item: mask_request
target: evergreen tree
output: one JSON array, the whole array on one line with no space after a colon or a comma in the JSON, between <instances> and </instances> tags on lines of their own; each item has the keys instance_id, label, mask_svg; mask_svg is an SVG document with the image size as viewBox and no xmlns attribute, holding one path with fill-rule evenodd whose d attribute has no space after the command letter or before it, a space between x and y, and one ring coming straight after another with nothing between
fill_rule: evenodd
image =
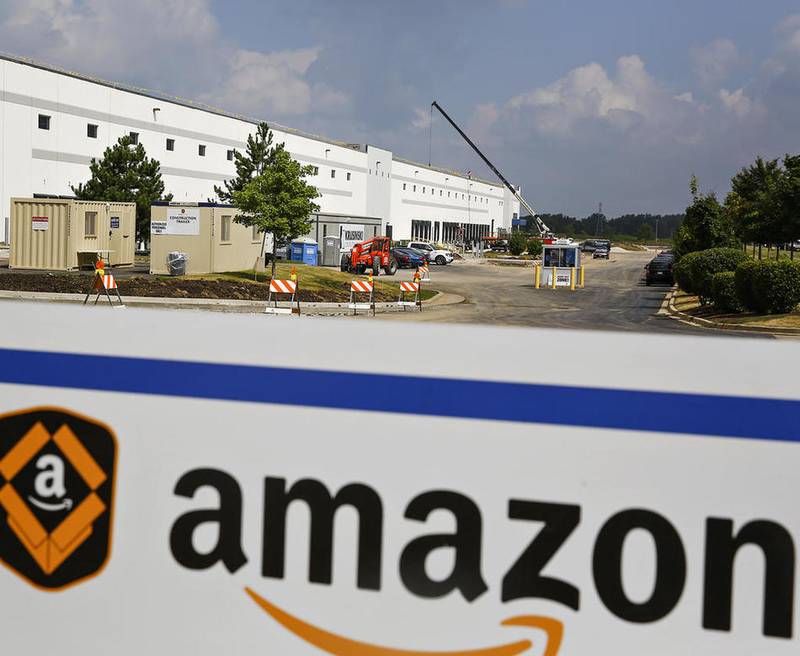
<instances>
[{"instance_id":1,"label":"evergreen tree","mask_svg":"<svg viewBox=\"0 0 800 656\"><path fill-rule=\"evenodd\" d=\"M273 134L267 123L263 122L257 126L257 132L248 136L245 155L234 150L234 157L236 172L236 177L223 183L223 187L214 186L214 190L221 202L226 203L233 203L233 193L243 190L253 177L261 175L269 164L273 161L277 148L283 148L283 143L273 147Z\"/></svg>"},{"instance_id":2,"label":"evergreen tree","mask_svg":"<svg viewBox=\"0 0 800 656\"><path fill-rule=\"evenodd\" d=\"M160 171L160 163L156 160L147 157L144 147L140 144L133 147L133 139L127 135L120 138L114 146L106 149L101 160L92 158L90 165L91 177L86 183L71 187L77 199L86 200L136 203L136 225L138 238L148 238L150 230L150 208L155 201L172 201L172 194L164 194L165 188Z\"/></svg>"},{"instance_id":3,"label":"evergreen tree","mask_svg":"<svg viewBox=\"0 0 800 656\"><path fill-rule=\"evenodd\" d=\"M699 192L697 177L692 176L690 186L693 202L686 210L685 217L674 238L673 247L677 260L688 253L716 247L737 247L739 243L734 233L734 227L730 218L713 193L703 194Z\"/></svg>"}]
</instances>

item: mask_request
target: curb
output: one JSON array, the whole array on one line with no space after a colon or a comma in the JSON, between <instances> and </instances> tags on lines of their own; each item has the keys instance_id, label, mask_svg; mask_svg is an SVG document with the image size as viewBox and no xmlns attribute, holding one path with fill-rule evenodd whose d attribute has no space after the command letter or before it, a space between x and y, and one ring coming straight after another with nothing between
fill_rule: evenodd
<instances>
[{"instance_id":1,"label":"curb","mask_svg":"<svg viewBox=\"0 0 800 656\"><path fill-rule=\"evenodd\" d=\"M261 301L226 299L177 298L153 297L128 297L123 298L125 305L132 307L161 307L185 309L221 309L228 308L232 310L262 312L267 302ZM84 294L37 292L27 292L0 290L0 300L35 301L43 302L82 303L86 297ZM436 291L433 297L422 302L424 306L438 307L464 302L463 297ZM301 307L313 310L348 310L349 301L343 302L313 302L301 303ZM398 309L394 302L381 302L375 304L376 309L393 310ZM289 301L279 301L277 307L289 307Z\"/></svg>"},{"instance_id":2,"label":"curb","mask_svg":"<svg viewBox=\"0 0 800 656\"><path fill-rule=\"evenodd\" d=\"M767 334L778 336L800 336L800 329L775 327L745 325L715 321L694 316L679 310L674 306L674 301L677 294L677 290L673 290L670 294L667 306L667 311L672 317L693 325L712 329Z\"/></svg>"}]
</instances>

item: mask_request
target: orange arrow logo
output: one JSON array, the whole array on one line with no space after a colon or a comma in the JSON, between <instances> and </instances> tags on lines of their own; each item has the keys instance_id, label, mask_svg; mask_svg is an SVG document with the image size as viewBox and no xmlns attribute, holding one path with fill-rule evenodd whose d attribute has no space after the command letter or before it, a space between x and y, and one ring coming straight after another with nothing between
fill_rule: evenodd
<instances>
[{"instance_id":1,"label":"orange arrow logo","mask_svg":"<svg viewBox=\"0 0 800 656\"><path fill-rule=\"evenodd\" d=\"M303 621L272 604L248 587L244 590L267 614L289 631L306 642L334 656L515 656L533 648L533 643L529 640L522 640L498 646L468 650L444 652L405 650L368 644L337 635ZM543 630L548 637L544 656L557 656L563 636L563 626L561 622L552 618L537 616L518 616L503 621L502 626L521 626Z\"/></svg>"}]
</instances>

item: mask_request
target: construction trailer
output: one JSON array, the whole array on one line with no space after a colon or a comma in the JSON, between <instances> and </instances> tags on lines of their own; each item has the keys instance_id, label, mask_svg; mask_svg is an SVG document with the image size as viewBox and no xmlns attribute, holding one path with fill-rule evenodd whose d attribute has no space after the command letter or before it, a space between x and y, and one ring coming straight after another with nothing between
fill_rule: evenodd
<instances>
[{"instance_id":1,"label":"construction trailer","mask_svg":"<svg viewBox=\"0 0 800 656\"><path fill-rule=\"evenodd\" d=\"M10 268L52 270L67 270L93 266L98 254L112 266L131 266L134 262L136 215L136 204L129 203L40 198L12 198L10 210L11 224L11 238L9 264Z\"/></svg>"},{"instance_id":2,"label":"construction trailer","mask_svg":"<svg viewBox=\"0 0 800 656\"><path fill-rule=\"evenodd\" d=\"M238 211L230 205L207 203L157 203L151 209L150 270L153 274L173 274L170 265L171 253L183 253L186 257L186 274L193 275L237 271L251 269L263 262L262 255L263 233L235 222Z\"/></svg>"}]
</instances>

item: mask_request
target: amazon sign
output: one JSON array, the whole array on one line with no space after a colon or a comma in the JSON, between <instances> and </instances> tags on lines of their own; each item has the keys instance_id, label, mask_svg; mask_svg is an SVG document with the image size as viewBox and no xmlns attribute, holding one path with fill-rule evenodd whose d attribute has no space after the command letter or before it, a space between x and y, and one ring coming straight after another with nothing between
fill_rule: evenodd
<instances>
[{"instance_id":1,"label":"amazon sign","mask_svg":"<svg viewBox=\"0 0 800 656\"><path fill-rule=\"evenodd\" d=\"M800 354L795 343L592 334L574 337L530 331L363 325L357 365L325 343L349 338L350 321L302 319L271 322L257 317L138 311L103 314L104 332L85 331L85 314L74 309L8 306L12 332L0 349L0 617L5 647L14 654L324 654L365 656L442 655L797 655L799 646L797 572L800 387L784 364ZM544 338L555 347L491 366L461 357L476 343L528 342ZM238 337L210 360L207 346L225 331ZM369 363L384 359L386 343L397 344L397 356L376 373ZM170 327L156 339L145 338L154 325ZM658 389L653 388L653 353L659 358Z\"/></svg>"}]
</instances>

